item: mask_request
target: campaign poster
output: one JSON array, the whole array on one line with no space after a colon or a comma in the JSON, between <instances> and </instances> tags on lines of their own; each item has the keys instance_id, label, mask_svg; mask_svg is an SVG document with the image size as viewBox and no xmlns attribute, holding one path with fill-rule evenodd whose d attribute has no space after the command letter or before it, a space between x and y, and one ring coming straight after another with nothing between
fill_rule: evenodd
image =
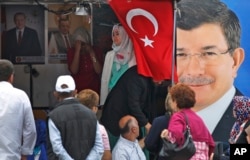
<instances>
[{"instance_id":1,"label":"campaign poster","mask_svg":"<svg viewBox=\"0 0 250 160\"><path fill-rule=\"evenodd\" d=\"M245 59L238 72L238 74L235 80L235 86L244 94L242 95L250 96L250 69L249 71L250 65L250 47L249 43L250 39L250 34L249 30L250 24L249 17L250 9L249 11L250 5L249 0L242 0L238 1L232 0L221 0L226 3L229 8L235 12L238 17L240 21L242 31L241 38L241 47L244 48L245 52Z\"/></svg>"},{"instance_id":2,"label":"campaign poster","mask_svg":"<svg viewBox=\"0 0 250 160\"><path fill-rule=\"evenodd\" d=\"M1 15L1 58L10 60L14 64L43 64L45 61L45 47L44 38L45 40L44 33L45 29L44 18L44 11L41 7L34 5L0 5Z\"/></svg>"}]
</instances>

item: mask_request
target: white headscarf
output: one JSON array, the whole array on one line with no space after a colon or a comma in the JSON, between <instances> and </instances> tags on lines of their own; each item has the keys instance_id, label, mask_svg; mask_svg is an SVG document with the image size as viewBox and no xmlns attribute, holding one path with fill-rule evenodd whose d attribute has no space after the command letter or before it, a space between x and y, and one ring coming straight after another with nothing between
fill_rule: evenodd
<instances>
[{"instance_id":1,"label":"white headscarf","mask_svg":"<svg viewBox=\"0 0 250 160\"><path fill-rule=\"evenodd\" d=\"M134 56L133 45L127 33L123 27L124 26L118 25L114 25L112 31L112 37L113 35L115 33L113 32L118 30L119 34L119 35L121 38L121 43L118 47L113 41L112 47L115 53L114 61L118 64L116 64L116 68L118 71L121 67L121 65L127 64L132 58Z\"/></svg>"}]
</instances>

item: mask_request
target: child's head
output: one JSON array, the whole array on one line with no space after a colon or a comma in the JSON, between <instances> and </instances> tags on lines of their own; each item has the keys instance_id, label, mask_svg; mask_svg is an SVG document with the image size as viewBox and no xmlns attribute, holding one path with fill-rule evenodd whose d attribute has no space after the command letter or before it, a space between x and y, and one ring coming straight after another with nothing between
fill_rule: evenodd
<instances>
[{"instance_id":1,"label":"child's head","mask_svg":"<svg viewBox=\"0 0 250 160\"><path fill-rule=\"evenodd\" d=\"M94 91L90 89L85 89L81 91L77 94L77 97L81 103L87 107L92 110L96 113L98 110L97 105L98 107L99 99L99 95Z\"/></svg>"}]
</instances>

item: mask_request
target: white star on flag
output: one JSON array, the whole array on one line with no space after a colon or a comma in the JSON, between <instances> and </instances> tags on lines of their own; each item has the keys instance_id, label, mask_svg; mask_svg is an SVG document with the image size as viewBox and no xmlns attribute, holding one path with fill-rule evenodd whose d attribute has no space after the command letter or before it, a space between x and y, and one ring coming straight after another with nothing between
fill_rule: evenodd
<instances>
[{"instance_id":1,"label":"white star on flag","mask_svg":"<svg viewBox=\"0 0 250 160\"><path fill-rule=\"evenodd\" d=\"M141 39L144 43L144 47L149 46L153 48L154 48L152 44L154 41L149 39L148 38L145 34L145 38L141 38Z\"/></svg>"}]
</instances>

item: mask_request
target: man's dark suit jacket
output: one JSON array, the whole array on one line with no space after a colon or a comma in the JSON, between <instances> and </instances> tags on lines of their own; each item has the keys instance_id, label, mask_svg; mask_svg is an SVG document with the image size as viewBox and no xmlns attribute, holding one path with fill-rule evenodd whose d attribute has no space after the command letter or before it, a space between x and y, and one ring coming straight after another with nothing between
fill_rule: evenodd
<instances>
[{"instance_id":1,"label":"man's dark suit jacket","mask_svg":"<svg viewBox=\"0 0 250 160\"><path fill-rule=\"evenodd\" d=\"M236 120L233 116L233 103L232 101L227 109L219 122L216 127L212 134L214 141L217 141L228 142L231 130L233 125ZM243 94L238 90L236 88L236 91L235 96L239 96ZM211 114L210 116L212 116Z\"/></svg>"},{"instance_id":2,"label":"man's dark suit jacket","mask_svg":"<svg viewBox=\"0 0 250 160\"><path fill-rule=\"evenodd\" d=\"M64 39L61 33L59 32L55 32L54 35L55 40L57 45L58 53L62 53L67 54L68 50L66 45L65 47ZM73 46L72 47L73 43L73 35L69 34L68 36L68 40L72 48Z\"/></svg>"},{"instance_id":3,"label":"man's dark suit jacket","mask_svg":"<svg viewBox=\"0 0 250 160\"><path fill-rule=\"evenodd\" d=\"M16 32L16 28L10 29L12 30L7 31L5 38L5 44L2 58L7 59L8 59L14 63L15 64L17 63L16 58L16 56L41 56L42 54L42 50L39 41L37 33L35 30L27 27L25 27L22 37L21 43L22 44L18 45Z\"/></svg>"},{"instance_id":4,"label":"man's dark suit jacket","mask_svg":"<svg viewBox=\"0 0 250 160\"><path fill-rule=\"evenodd\" d=\"M157 117L153 120L151 128L145 139L145 145L146 149L147 149L153 154L154 158L154 160L161 160L165 159L161 157L158 157L158 152L159 154L161 147L162 149L162 141L160 136L162 131L163 130L168 128L169 120L170 120L170 116L167 112L165 115L159 116Z\"/></svg>"}]
</instances>

